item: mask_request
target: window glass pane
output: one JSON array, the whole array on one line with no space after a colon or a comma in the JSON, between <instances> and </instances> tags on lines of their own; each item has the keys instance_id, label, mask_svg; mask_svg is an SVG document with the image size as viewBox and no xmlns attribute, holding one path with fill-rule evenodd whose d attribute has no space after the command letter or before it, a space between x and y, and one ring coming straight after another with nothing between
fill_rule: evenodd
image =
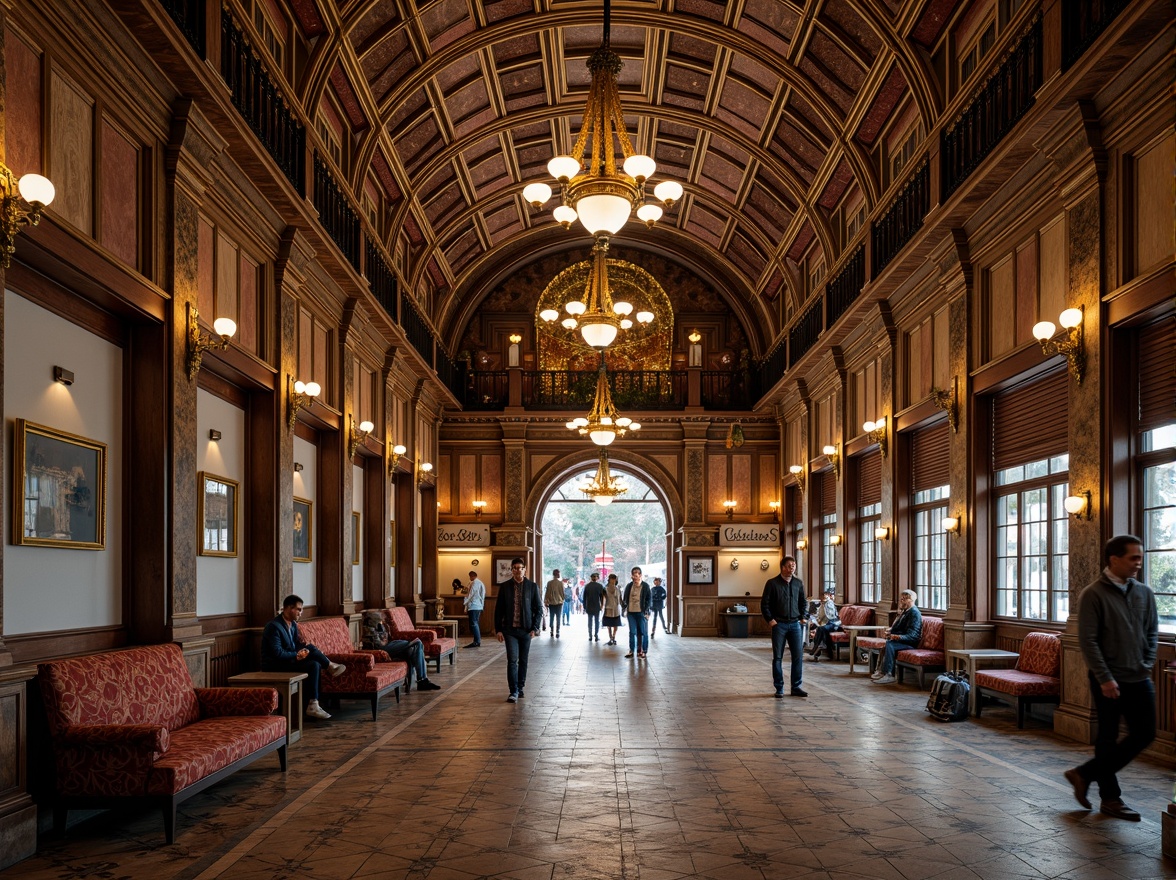
<instances>
[{"instance_id":1,"label":"window glass pane","mask_svg":"<svg viewBox=\"0 0 1176 880\"><path fill-rule=\"evenodd\" d=\"M1050 459L1049 467L1051 473L1057 474L1058 473L1068 472L1068 454L1064 454Z\"/></svg>"},{"instance_id":2,"label":"window glass pane","mask_svg":"<svg viewBox=\"0 0 1176 880\"><path fill-rule=\"evenodd\" d=\"M997 485L1007 485L1025 480L1024 466L1019 466L998 471L996 477Z\"/></svg>"},{"instance_id":3,"label":"window glass pane","mask_svg":"<svg viewBox=\"0 0 1176 880\"><path fill-rule=\"evenodd\" d=\"M1168 507L1176 505L1176 462L1169 462L1152 467L1146 468L1144 472L1144 508ZM1145 542L1145 547L1151 545Z\"/></svg>"},{"instance_id":4,"label":"window glass pane","mask_svg":"<svg viewBox=\"0 0 1176 880\"><path fill-rule=\"evenodd\" d=\"M1025 466L1025 479L1035 479L1049 475L1049 460L1042 460L1030 463Z\"/></svg>"},{"instance_id":5,"label":"window glass pane","mask_svg":"<svg viewBox=\"0 0 1176 880\"><path fill-rule=\"evenodd\" d=\"M1176 422L1145 432L1141 437L1141 451L1146 452L1156 451L1169 448L1176 448Z\"/></svg>"}]
</instances>

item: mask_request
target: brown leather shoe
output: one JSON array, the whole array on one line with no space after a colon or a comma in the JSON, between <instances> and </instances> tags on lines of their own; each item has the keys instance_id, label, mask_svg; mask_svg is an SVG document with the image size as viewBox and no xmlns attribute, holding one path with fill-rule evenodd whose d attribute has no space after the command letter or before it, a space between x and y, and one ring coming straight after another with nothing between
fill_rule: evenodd
<instances>
[{"instance_id":1,"label":"brown leather shoe","mask_svg":"<svg viewBox=\"0 0 1176 880\"><path fill-rule=\"evenodd\" d=\"M1064 778L1072 785L1074 797L1080 805L1087 809L1091 809L1091 803L1087 795L1088 788L1090 783L1081 775L1077 769L1071 769L1064 772Z\"/></svg>"},{"instance_id":2,"label":"brown leather shoe","mask_svg":"<svg viewBox=\"0 0 1176 880\"><path fill-rule=\"evenodd\" d=\"M1100 807L1100 811L1104 814L1129 821L1141 821L1141 814L1128 806L1121 800L1103 800Z\"/></svg>"}]
</instances>

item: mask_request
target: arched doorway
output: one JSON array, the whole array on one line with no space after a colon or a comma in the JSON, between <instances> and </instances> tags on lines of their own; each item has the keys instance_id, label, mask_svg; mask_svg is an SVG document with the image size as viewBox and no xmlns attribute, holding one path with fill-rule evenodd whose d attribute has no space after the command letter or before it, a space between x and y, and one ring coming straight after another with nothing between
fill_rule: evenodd
<instances>
[{"instance_id":1,"label":"arched doorway","mask_svg":"<svg viewBox=\"0 0 1176 880\"><path fill-rule=\"evenodd\" d=\"M624 480L630 490L606 507L600 507L576 488L594 475L598 464L596 447L589 447L551 463L534 478L526 506L526 519L534 533L535 580L543 584L550 576L553 568L560 568L562 576L575 576L575 582L587 579L596 555L611 554L620 582L625 583L632 565L641 566L650 585L654 575L662 577L667 590L666 615L670 628L676 630L678 589L673 565L684 509L671 475L653 460L610 446L609 462L613 475ZM584 511L569 522L550 516L562 508ZM597 527L580 528L577 524L586 519L595 519ZM653 540L661 542L654 549Z\"/></svg>"}]
</instances>

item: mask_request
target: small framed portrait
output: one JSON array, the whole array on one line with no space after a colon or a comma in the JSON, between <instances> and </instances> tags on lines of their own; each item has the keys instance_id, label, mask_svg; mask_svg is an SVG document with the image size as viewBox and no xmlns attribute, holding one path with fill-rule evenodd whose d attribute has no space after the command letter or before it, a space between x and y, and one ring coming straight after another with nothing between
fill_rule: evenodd
<instances>
[{"instance_id":1,"label":"small framed portrait","mask_svg":"<svg viewBox=\"0 0 1176 880\"><path fill-rule=\"evenodd\" d=\"M714 580L714 559L710 557L687 557L686 563L687 573L687 584L711 584Z\"/></svg>"},{"instance_id":2,"label":"small framed portrait","mask_svg":"<svg viewBox=\"0 0 1176 880\"><path fill-rule=\"evenodd\" d=\"M237 534L238 512L238 482L224 477L202 471L198 475L198 520L201 530L198 550L199 556L236 557L238 553Z\"/></svg>"},{"instance_id":3,"label":"small framed portrait","mask_svg":"<svg viewBox=\"0 0 1176 880\"><path fill-rule=\"evenodd\" d=\"M353 511L351 516L352 520L351 537L351 550L352 564L357 566L360 562L360 536L361 514Z\"/></svg>"},{"instance_id":4,"label":"small framed portrait","mask_svg":"<svg viewBox=\"0 0 1176 880\"><path fill-rule=\"evenodd\" d=\"M105 550L106 444L30 422L18 418L15 422L14 448L13 517L13 544L76 549Z\"/></svg>"},{"instance_id":5,"label":"small framed portrait","mask_svg":"<svg viewBox=\"0 0 1176 880\"><path fill-rule=\"evenodd\" d=\"M293 507L293 521L292 525L293 547L293 561L307 563L312 562L312 534L313 524L312 515L313 503L309 500L295 497Z\"/></svg>"},{"instance_id":6,"label":"small framed portrait","mask_svg":"<svg viewBox=\"0 0 1176 880\"><path fill-rule=\"evenodd\" d=\"M389 566L392 567L396 565L396 552L397 548L396 531L396 525L394 520L390 520L388 537L389 545L388 550Z\"/></svg>"},{"instance_id":7,"label":"small framed portrait","mask_svg":"<svg viewBox=\"0 0 1176 880\"><path fill-rule=\"evenodd\" d=\"M501 583L511 578L512 574L511 569L511 557L500 557L495 560L495 583Z\"/></svg>"}]
</instances>

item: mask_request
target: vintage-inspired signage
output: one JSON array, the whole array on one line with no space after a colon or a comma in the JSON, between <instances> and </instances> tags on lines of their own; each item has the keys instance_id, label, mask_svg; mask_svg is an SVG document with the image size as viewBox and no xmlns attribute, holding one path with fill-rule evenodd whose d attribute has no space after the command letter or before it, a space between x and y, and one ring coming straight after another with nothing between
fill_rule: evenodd
<instances>
[{"instance_id":1,"label":"vintage-inspired signage","mask_svg":"<svg viewBox=\"0 0 1176 880\"><path fill-rule=\"evenodd\" d=\"M780 542L779 526L775 524L739 524L731 523L720 526L719 545L724 547L747 546L759 547L778 546Z\"/></svg>"},{"instance_id":2,"label":"vintage-inspired signage","mask_svg":"<svg viewBox=\"0 0 1176 880\"><path fill-rule=\"evenodd\" d=\"M490 529L488 524L447 524L441 523L438 528L438 546L447 547L482 547L489 546Z\"/></svg>"}]
</instances>

